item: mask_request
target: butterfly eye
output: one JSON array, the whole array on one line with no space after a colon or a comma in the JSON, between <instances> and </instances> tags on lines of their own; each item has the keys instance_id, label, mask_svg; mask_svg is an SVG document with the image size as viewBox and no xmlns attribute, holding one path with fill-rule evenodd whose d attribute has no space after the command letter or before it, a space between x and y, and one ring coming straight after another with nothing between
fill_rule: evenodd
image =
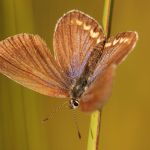
<instances>
[{"instance_id":1,"label":"butterfly eye","mask_svg":"<svg viewBox=\"0 0 150 150\"><path fill-rule=\"evenodd\" d=\"M75 99L71 99L70 102L70 108L72 109L76 109L79 105L79 101Z\"/></svg>"}]
</instances>

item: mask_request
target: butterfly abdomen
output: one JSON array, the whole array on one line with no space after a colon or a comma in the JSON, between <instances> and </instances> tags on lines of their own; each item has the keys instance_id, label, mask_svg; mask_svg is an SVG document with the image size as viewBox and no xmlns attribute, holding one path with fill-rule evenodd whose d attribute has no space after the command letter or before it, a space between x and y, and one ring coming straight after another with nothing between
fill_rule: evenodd
<instances>
[{"instance_id":1,"label":"butterfly abdomen","mask_svg":"<svg viewBox=\"0 0 150 150\"><path fill-rule=\"evenodd\" d=\"M84 76L86 76L90 77L93 73L97 65L97 64L101 57L103 50L104 45L100 43L96 45L93 49L93 51L92 51L90 56L85 67L84 71L83 75L84 73Z\"/></svg>"},{"instance_id":2,"label":"butterfly abdomen","mask_svg":"<svg viewBox=\"0 0 150 150\"><path fill-rule=\"evenodd\" d=\"M79 99L87 88L88 88L89 84L88 79L89 81L90 75L91 77L93 73L97 65L97 64L101 57L104 45L100 43L94 47L87 62L83 71L80 77L77 79L76 80L73 87L71 91L71 98L75 99Z\"/></svg>"}]
</instances>

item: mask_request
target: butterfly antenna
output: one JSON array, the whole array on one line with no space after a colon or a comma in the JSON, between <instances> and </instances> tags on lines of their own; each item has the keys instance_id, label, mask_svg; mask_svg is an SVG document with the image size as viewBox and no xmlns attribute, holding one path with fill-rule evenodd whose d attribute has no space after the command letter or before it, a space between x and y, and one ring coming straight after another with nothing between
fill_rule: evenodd
<instances>
[{"instance_id":1,"label":"butterfly antenna","mask_svg":"<svg viewBox=\"0 0 150 150\"><path fill-rule=\"evenodd\" d=\"M77 121L76 114L76 113L73 109L72 115L73 113L73 120L75 124L78 134L79 139L81 139L81 135Z\"/></svg>"},{"instance_id":2,"label":"butterfly antenna","mask_svg":"<svg viewBox=\"0 0 150 150\"><path fill-rule=\"evenodd\" d=\"M59 106L54 110L46 117L42 120L42 123L48 122L47 121L52 119L54 117L54 113L55 114L58 112L60 112L64 110L64 109L61 108L68 107L68 101L65 102L61 105ZM67 105L66 106L66 104L67 104Z\"/></svg>"}]
</instances>

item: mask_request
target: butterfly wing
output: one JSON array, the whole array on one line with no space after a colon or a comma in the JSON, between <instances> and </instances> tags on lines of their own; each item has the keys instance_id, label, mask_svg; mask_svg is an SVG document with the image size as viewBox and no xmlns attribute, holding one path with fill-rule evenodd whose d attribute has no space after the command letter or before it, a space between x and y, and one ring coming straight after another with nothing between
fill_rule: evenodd
<instances>
[{"instance_id":1,"label":"butterfly wing","mask_svg":"<svg viewBox=\"0 0 150 150\"><path fill-rule=\"evenodd\" d=\"M93 111L97 109L101 108L108 98L110 96L112 88L113 79L116 66L117 65L113 65L109 67L107 69L97 77L95 81L91 84L87 90L81 98L80 103L80 107L82 111Z\"/></svg>"},{"instance_id":2,"label":"butterfly wing","mask_svg":"<svg viewBox=\"0 0 150 150\"><path fill-rule=\"evenodd\" d=\"M90 86L81 99L81 109L84 111L91 111L96 109L101 108L104 103L108 98L111 92L112 86L113 76L116 66L122 62L128 55L133 49L135 47L138 37L138 36L136 32L122 32L124 33L120 33L113 37L110 37L105 44L105 46L103 52L103 53L93 74L89 81Z\"/></svg>"},{"instance_id":3,"label":"butterfly wing","mask_svg":"<svg viewBox=\"0 0 150 150\"><path fill-rule=\"evenodd\" d=\"M76 78L79 77L82 72L85 65L90 54L93 49L94 46L98 43L100 43L104 45L105 36L102 29L95 20L90 17L82 12L76 10L72 10L65 14L58 22L54 33L54 37L53 44L55 57L57 61L62 69L66 74L68 76L72 78Z\"/></svg>"},{"instance_id":4,"label":"butterfly wing","mask_svg":"<svg viewBox=\"0 0 150 150\"><path fill-rule=\"evenodd\" d=\"M119 64L124 60L133 49L135 46L138 39L138 34L135 32L129 31L131 32L125 32L119 33L115 36L110 37L105 44L104 50L100 60L99 61L95 70L92 79L91 77L91 81L93 81L97 75L101 73L102 71L103 70L109 66L109 65L114 64L118 65Z\"/></svg>"},{"instance_id":5,"label":"butterfly wing","mask_svg":"<svg viewBox=\"0 0 150 150\"><path fill-rule=\"evenodd\" d=\"M10 78L14 80L22 85L40 93L45 95L59 97L64 97L68 96L68 91L67 87L68 81L65 76L63 72L60 71L60 68L55 61L50 52L47 46L43 40L37 35L25 34L20 34L8 38L0 42L0 72Z\"/></svg>"}]
</instances>

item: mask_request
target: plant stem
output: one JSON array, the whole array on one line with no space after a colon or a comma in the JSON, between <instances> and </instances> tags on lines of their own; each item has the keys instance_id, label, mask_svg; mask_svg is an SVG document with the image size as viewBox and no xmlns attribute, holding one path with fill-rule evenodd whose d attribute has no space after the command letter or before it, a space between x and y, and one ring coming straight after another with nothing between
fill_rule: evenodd
<instances>
[{"instance_id":1,"label":"plant stem","mask_svg":"<svg viewBox=\"0 0 150 150\"><path fill-rule=\"evenodd\" d=\"M102 22L104 31L107 36L109 36L110 32L111 23L112 17L113 5L114 1L112 0L104 0L104 7L103 14L103 18Z\"/></svg>"},{"instance_id":2,"label":"plant stem","mask_svg":"<svg viewBox=\"0 0 150 150\"><path fill-rule=\"evenodd\" d=\"M99 148L100 133L101 121L102 109L100 110L98 110L92 113L91 118L89 130L88 145L87 150L98 150ZM106 35L108 37L110 33L111 22L112 14L113 4L113 0L104 0L104 4L103 19L103 28Z\"/></svg>"},{"instance_id":3,"label":"plant stem","mask_svg":"<svg viewBox=\"0 0 150 150\"><path fill-rule=\"evenodd\" d=\"M101 119L101 111L96 111L92 113L91 118L89 130L88 145L88 146L87 150L98 150L100 133Z\"/></svg>"}]
</instances>

